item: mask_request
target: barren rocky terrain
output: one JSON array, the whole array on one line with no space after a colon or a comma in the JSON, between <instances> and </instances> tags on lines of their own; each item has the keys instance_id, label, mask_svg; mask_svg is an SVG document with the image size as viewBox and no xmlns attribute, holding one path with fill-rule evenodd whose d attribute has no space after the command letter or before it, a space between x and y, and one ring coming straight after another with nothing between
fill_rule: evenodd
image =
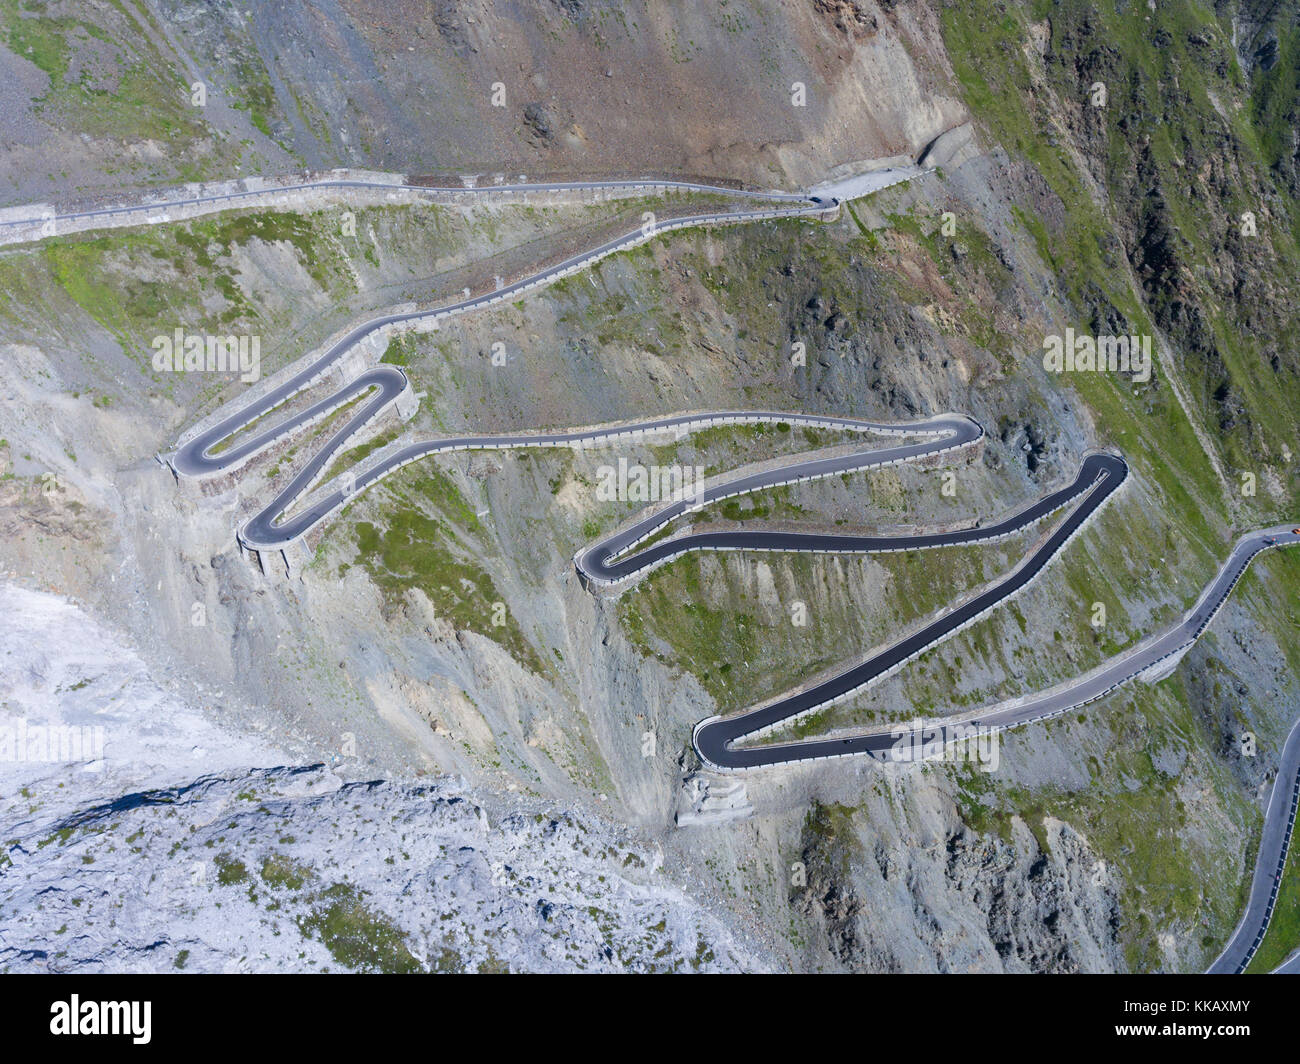
<instances>
[{"instance_id":1,"label":"barren rocky terrain","mask_svg":"<svg viewBox=\"0 0 1300 1064\"><path fill-rule=\"evenodd\" d=\"M0 907L23 916L0 931L0 967L551 968L1017 971L1200 970L1218 951L1239 917L1277 748L1300 710L1300 560L1279 551L1258 562L1212 629L1168 680L1130 687L1071 716L1002 737L998 767L838 762L746 776L751 817L715 826L675 826L695 721L752 704L874 648L1011 567L1032 537L983 548L864 558L710 555L681 558L619 597L591 595L573 573L572 554L636 509L596 499L598 465L617 458L728 470L845 440L743 428L601 454L528 451L454 456L411 467L357 499L294 557L290 576L240 554L233 533L321 440L309 433L213 485L178 484L154 456L243 387L236 380L155 373L149 340L176 327L259 334L268 374L366 316L402 304L434 305L497 275L515 277L688 200L596 204L558 197L536 205L428 206L331 203L76 235L0 249L0 575L8 602L0 722L52 715L109 722L103 772L2 767ZM559 3L207 5L151 3L0 5L0 205L104 202L183 181L353 165L413 174L696 175L794 189L875 160L919 157L937 135L970 122L971 145L927 176L844 208L835 222L787 221L667 235L522 300L392 344L383 357L405 367L421 402L413 420L384 424L377 442L439 433L583 426L692 409L751 407L903 419L951 410L976 416L989 437L956 460L783 488L698 514L694 523L858 530L941 526L1006 513L1072 478L1087 447L1122 449L1133 482L1026 594L866 693L796 726L798 735L961 712L1065 680L1130 646L1191 603L1240 531L1297 516L1297 440L1295 122L1293 9L1004 4L851 1L698 5ZM1042 337L1066 329L1153 334L1157 360L1151 380L1046 373ZM150 727L140 677L164 690L171 756L142 757ZM12 621L36 610L59 621L49 632ZM86 631L109 650L80 661ZM1106 109L1088 102L1097 80L1110 87Z\"/></svg>"}]
</instances>

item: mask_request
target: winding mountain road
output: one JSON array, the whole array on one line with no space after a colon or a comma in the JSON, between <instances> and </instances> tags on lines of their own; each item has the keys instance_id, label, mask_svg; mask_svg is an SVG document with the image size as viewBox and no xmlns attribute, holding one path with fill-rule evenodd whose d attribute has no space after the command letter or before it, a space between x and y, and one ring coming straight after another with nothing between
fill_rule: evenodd
<instances>
[{"instance_id":1,"label":"winding mountain road","mask_svg":"<svg viewBox=\"0 0 1300 1064\"><path fill-rule=\"evenodd\" d=\"M521 281L441 308L383 315L360 324L322 354L202 431L190 435L166 461L179 478L233 474L246 460L358 399L358 409L264 509L238 530L241 544L257 551L283 549L328 518L357 493L410 462L435 454L461 450L527 447L588 447L718 424L772 421L909 437L906 443L830 457L812 457L734 479L711 482L700 494L677 498L574 556L583 582L595 589L634 580L671 558L692 550L811 551L829 553L901 551L986 542L1015 533L1064 509L1065 516L1006 577L835 675L730 717L712 717L698 723L691 738L703 764L718 771L742 771L826 758L865 755L884 761L911 758L912 743L899 743L896 729L761 745L741 745L859 692L995 608L1032 582L1126 480L1129 470L1121 455L1099 452L1087 454L1073 482L993 524L946 532L888 537L766 531L691 532L636 549L683 515L724 498L787 483L924 458L972 444L983 434L976 422L956 414L897 426L800 413L731 411L677 415L636 424L565 432L458 437L423 441L384 451L291 515L342 448L410 386L399 367L375 365L321 401L259 432L252 425L318 381L358 344L381 329L413 326L500 303L577 271L608 255L677 228L817 215L839 205L834 197L772 193L749 193L782 203L765 209L721 211L673 220L625 234ZM923 747L957 741L975 728L1000 730L1054 717L1102 697L1136 676L1154 677L1171 668L1208 625L1254 557L1265 549L1300 542L1297 533L1281 527L1244 535L1202 596L1180 621L1078 679L1045 693L922 726ZM1300 731L1292 731L1268 811L1251 896L1242 924L1211 971L1240 971L1245 967L1267 928L1300 794ZM487 192L626 187L626 182L488 186ZM643 182L632 186L738 193L733 190L680 182ZM104 209L105 215L126 209L157 210L167 204L154 203L135 208ZM251 436L222 449L221 445L247 428ZM178 199L172 206L196 205L201 199ZM216 196L233 205L238 196Z\"/></svg>"},{"instance_id":2,"label":"winding mountain road","mask_svg":"<svg viewBox=\"0 0 1300 1064\"><path fill-rule=\"evenodd\" d=\"M375 388L376 394L276 498L240 532L241 543L253 549L279 549L299 537L350 496L342 494L287 523L282 520L285 512L317 479L339 448L406 388L408 379L398 367L379 365L364 372L344 388L236 446L221 450L220 444L322 379L351 351L379 330L435 324L446 318L497 305L586 268L602 258L651 239L661 233L682 228L818 215L828 208L820 201L799 206L747 211L724 211L678 218L635 229L530 276L489 292L436 308L381 315L361 323L297 371L203 431L184 441L174 453L162 457L178 476L207 477L230 473L256 454L313 423L361 393ZM358 491L405 462L441 450L466 448L443 443L415 445L411 452L353 486ZM475 437L474 447L514 446L508 436L494 441ZM547 445L540 436L531 446Z\"/></svg>"},{"instance_id":3,"label":"winding mountain road","mask_svg":"<svg viewBox=\"0 0 1300 1064\"><path fill-rule=\"evenodd\" d=\"M1244 972L1264 938L1276 904L1293 834L1300 797L1300 720L1289 733L1283 748L1265 816L1247 908L1238 927L1220 955L1208 970L1209 974L1238 974ZM1276 969L1281 973L1300 973L1300 953Z\"/></svg>"},{"instance_id":4,"label":"winding mountain road","mask_svg":"<svg viewBox=\"0 0 1300 1064\"><path fill-rule=\"evenodd\" d=\"M491 183L483 185L437 185L358 178L326 177L286 183L175 194L144 202L56 212L45 206L6 208L0 218L0 244L34 241L85 229L134 224L137 217L143 222L182 220L166 217L167 212L183 210L207 213L236 209L264 200L321 192L374 192L419 194L433 198L450 195L479 197L582 192L637 193L692 192L799 204L830 205L836 187L811 193L733 188L712 184L647 177L622 180ZM906 172L910 177L915 168L884 168L866 176L881 175L882 180Z\"/></svg>"},{"instance_id":5,"label":"winding mountain road","mask_svg":"<svg viewBox=\"0 0 1300 1064\"><path fill-rule=\"evenodd\" d=\"M718 770L741 770L830 757L869 754L881 760L907 760L912 754L894 731L876 731L845 737L743 747L735 745L743 738L755 737L859 692L990 611L1032 581L1124 479L1127 470L1121 459L1108 455L1089 455L1074 483L1061 494L1078 492L1070 511L1053 532L1002 581L972 597L901 640L863 660L846 671L809 688L731 717L714 717L698 723L692 739L704 763ZM998 705L953 720L941 719L925 727L927 745L960 741L974 729L1001 730L1055 717L1100 698L1138 675L1158 673L1167 662L1171 668L1208 625L1254 557L1272 547L1300 543L1300 536L1284 525L1244 535L1200 599L1180 621L1074 681L1038 696ZM906 549L935 545L923 537L905 537L900 540L864 540L863 550ZM1044 517L1053 499L1049 496L1024 513ZM979 542L973 537L949 542ZM759 546L751 549L789 549Z\"/></svg>"}]
</instances>

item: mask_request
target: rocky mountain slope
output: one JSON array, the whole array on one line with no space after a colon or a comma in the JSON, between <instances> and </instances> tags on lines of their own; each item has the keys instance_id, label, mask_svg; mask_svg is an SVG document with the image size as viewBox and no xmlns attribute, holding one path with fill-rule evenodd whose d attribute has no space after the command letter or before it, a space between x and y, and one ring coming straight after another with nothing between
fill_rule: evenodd
<instances>
[{"instance_id":1,"label":"rocky mountain slope","mask_svg":"<svg viewBox=\"0 0 1300 1064\"><path fill-rule=\"evenodd\" d=\"M518 798L489 796L483 805L463 780L409 783L378 779L344 783L327 765L302 765L303 750L281 750L267 741L276 724L243 727L185 700L196 693L153 676L138 656L80 610L55 596L7 585L0 589L0 634L4 651L0 702L26 711L2 727L21 730L20 757L6 751L0 895L8 919L0 936L0 969L68 971L494 971L708 971L764 968L761 956L743 945L663 871L663 858L644 839ZM35 759L61 728L85 734L84 764Z\"/></svg>"},{"instance_id":2,"label":"rocky mountain slope","mask_svg":"<svg viewBox=\"0 0 1300 1064\"><path fill-rule=\"evenodd\" d=\"M959 117L962 107L926 69L936 52L934 19L926 10L885 12L844 3L673 5L582 0L526 0L520 3L329 0L308 6L127 0L92 10L69 0L33 6L11 0L0 15L12 139L0 158L0 205L130 184L346 165L420 173L501 170L562 173L667 172L723 176L770 185L819 180L834 167L870 158L915 154Z\"/></svg>"},{"instance_id":3,"label":"rocky mountain slope","mask_svg":"<svg viewBox=\"0 0 1300 1064\"><path fill-rule=\"evenodd\" d=\"M572 552L634 511L595 495L602 461L683 462L717 471L841 441L830 435L732 429L608 454L471 454L411 468L354 502L290 579L265 575L234 550L233 531L314 443L297 440L213 492L179 489L151 456L240 385L153 373L149 338L178 326L258 333L272 370L369 312L405 302L437 303L493 272L513 277L658 208L556 202L433 209L368 205L311 210L242 212L170 226L68 237L0 252L0 566L14 583L73 596L204 714L265 733L273 754L232 743L224 763L120 783L118 793L192 787L183 803L229 882L169 888L168 947L141 963L295 963L266 937L274 897L299 931L287 941L318 965L437 966L445 947L465 966L565 967L553 928L570 928L587 964L694 965L866 970L1196 970L1212 957L1237 922L1276 749L1300 709L1300 560L1277 552L1256 564L1213 629L1167 681L1128 688L1082 713L1002 738L998 767L838 763L747 777L750 819L711 827L674 827L694 721L745 706L856 656L1010 568L1030 540L928 555L833 559L727 555L679 559L621 598L593 598L573 576ZM928 526L1002 514L1071 478L1086 447L1121 448L1134 480L1032 590L874 689L799 726L807 733L962 711L1066 679L1132 644L1192 601L1238 531L1297 516L1297 359L1288 344L1295 304L1295 5L1012 3L814 3L628 7L576 4L261 7L129 3L59 22L57 6L6 5L0 55L23 87L0 166L5 203L103 197L110 187L348 163L417 172L675 172L795 188L867 158L919 155L937 134L971 120L972 141L930 176L855 204L832 223L788 222L671 235L516 303L393 345L422 399L404 434L586 425L677 410L744 406L895 418L959 409L990 430L984 448L941 468L907 468L778 490L699 514L698 525L758 521L843 530ZM107 784L6 816L21 906L51 882L70 888L69 858L125 862L124 832L158 855L179 829L147 807L103 834L38 845L113 797ZM1042 338L1065 330L1154 336L1152 378L1047 373ZM520 848L529 876L576 868L599 917L571 897L545 920L526 892L483 871ZM209 106L179 110L128 75L132 24L164 58L142 67L172 85L209 80ZM338 957L319 907L339 883L366 913L374 952ZM441 875L460 883L463 924L446 946L394 893L414 870L429 905L450 904ZM398 869L351 847L337 872L320 863L327 839L380 830ZM191 912L202 896L239 909L247 940L223 939ZM47 962L52 908L7 957L14 968ZM125 964L100 927L61 963ZM662 872L613 880L609 862L659 846ZM18 716L34 695L11 688L3 710ZM583 831L618 851L581 855ZM243 789L274 800L274 828ZM564 826L556 839L528 819L536 812ZM804 81L808 107L791 107L792 82Z\"/></svg>"}]
</instances>

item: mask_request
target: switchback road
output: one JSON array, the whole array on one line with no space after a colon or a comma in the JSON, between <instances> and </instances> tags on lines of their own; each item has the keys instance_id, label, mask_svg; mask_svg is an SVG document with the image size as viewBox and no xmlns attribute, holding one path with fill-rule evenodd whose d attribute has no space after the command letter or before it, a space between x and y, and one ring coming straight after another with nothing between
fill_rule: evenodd
<instances>
[{"instance_id":1,"label":"switchback road","mask_svg":"<svg viewBox=\"0 0 1300 1064\"><path fill-rule=\"evenodd\" d=\"M737 411L678 415L630 425L563 432L461 437L424 441L385 451L291 514L345 444L410 386L401 369L381 365L367 370L323 400L223 450L221 445L315 383L369 335L483 308L512 299L669 229L816 215L838 204L813 197L767 194L773 199L794 201L760 209L723 211L665 222L656 228L635 230L522 281L444 307L379 316L358 326L319 356L184 442L166 460L178 476L203 477L233 473L250 458L358 398L357 412L239 534L242 545L259 551L282 549L315 527L360 491L410 462L435 454L461 450L527 447L589 447L719 424L779 420L789 423L909 437L893 446L783 464L779 468L707 484L705 491L673 500L574 557L578 573L592 589L622 584L679 555L692 550L808 551L833 554L928 549L984 542L1011 535L1064 509L1064 517L1005 578L827 679L730 717L713 717L697 723L692 740L703 764L718 771L742 771L826 758L865 755L881 760L911 760L940 749L977 729L1000 730L1054 717L1095 700L1138 675L1156 676L1173 665L1206 628L1256 554L1300 539L1290 528L1267 529L1243 537L1198 601L1179 622L1076 680L1039 695L922 725L921 733L898 729L757 745L751 741L854 695L981 617L1031 583L1126 480L1129 468L1117 453L1090 452L1071 484L990 525L907 536L851 536L754 530L690 533L641 546L678 518L718 500L783 484L933 456L977 442L983 430L968 418L950 414L903 426L816 415ZM1293 730L1269 807L1248 911L1213 971L1239 971L1247 964L1268 926L1300 790L1300 741ZM657 185L705 188L666 181Z\"/></svg>"}]
</instances>

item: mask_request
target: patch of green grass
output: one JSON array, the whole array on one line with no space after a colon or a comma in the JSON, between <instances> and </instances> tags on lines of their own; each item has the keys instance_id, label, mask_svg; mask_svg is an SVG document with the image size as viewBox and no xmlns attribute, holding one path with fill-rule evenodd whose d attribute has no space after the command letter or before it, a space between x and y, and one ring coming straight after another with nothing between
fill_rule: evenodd
<instances>
[{"instance_id":1,"label":"patch of green grass","mask_svg":"<svg viewBox=\"0 0 1300 1064\"><path fill-rule=\"evenodd\" d=\"M890 632L950 601L952 582L958 575L973 585L983 580L994 556L987 548L971 547L906 554L834 558L801 554L754 554L741 563L729 555L685 554L647 576L637 592L618 600L618 618L632 642L644 653L675 667L688 667L714 699L720 712L734 712L852 659L887 637L886 625ZM884 569L888 607L865 621L857 602L844 591L844 577L876 585L878 568ZM756 578L758 564L770 566L778 592L777 607L762 602ZM826 726L824 717L805 718L792 727L793 735L811 734ZM806 604L806 625L796 625L790 610L796 601ZM835 713L857 713L855 701L835 709ZM718 576L706 578L706 568Z\"/></svg>"},{"instance_id":2,"label":"patch of green grass","mask_svg":"<svg viewBox=\"0 0 1300 1064\"><path fill-rule=\"evenodd\" d=\"M0 38L12 52L34 64L50 77L49 86L37 101L36 112L50 123L67 130L130 141L159 140L181 159L181 176L191 180L204 174L199 148L208 134L200 109L189 106L182 76L161 54L134 15L119 5L71 5L79 16L50 14L50 5L32 0L0 0Z\"/></svg>"},{"instance_id":3,"label":"patch of green grass","mask_svg":"<svg viewBox=\"0 0 1300 1064\"><path fill-rule=\"evenodd\" d=\"M260 57L255 53L242 55L236 65L235 76L232 80L231 90L235 98L233 106L237 109L246 111L255 127L266 136L272 137L271 120L278 112L275 96L268 73Z\"/></svg>"},{"instance_id":4,"label":"patch of green grass","mask_svg":"<svg viewBox=\"0 0 1300 1064\"><path fill-rule=\"evenodd\" d=\"M310 911L299 917L297 923L303 934L315 938L325 946L336 961L351 971L408 974L421 972L421 966L408 947L406 934L383 914L366 907L364 891L340 881L327 887L312 898Z\"/></svg>"},{"instance_id":5,"label":"patch of green grass","mask_svg":"<svg viewBox=\"0 0 1300 1064\"><path fill-rule=\"evenodd\" d=\"M403 367L408 366L416 349L415 339L410 333L403 333L393 337L390 341L381 362Z\"/></svg>"},{"instance_id":6,"label":"patch of green grass","mask_svg":"<svg viewBox=\"0 0 1300 1064\"><path fill-rule=\"evenodd\" d=\"M371 454L385 446L401 435L404 430L402 426L394 426L380 433L370 440L340 452L321 478L321 483L325 483L345 470L355 467Z\"/></svg>"},{"instance_id":7,"label":"patch of green grass","mask_svg":"<svg viewBox=\"0 0 1300 1064\"><path fill-rule=\"evenodd\" d=\"M233 885L245 882L248 878L248 872L243 862L236 859L226 852L215 856L214 861L218 871L217 880L220 885Z\"/></svg>"},{"instance_id":8,"label":"patch of green grass","mask_svg":"<svg viewBox=\"0 0 1300 1064\"><path fill-rule=\"evenodd\" d=\"M203 269L211 268L220 256L227 255L236 247L258 240L268 243L284 242L293 246L300 262L319 286L326 291L353 291L354 287L349 274L339 264L338 255L324 238L319 226L332 224L332 219L327 215L264 210L230 215L224 214L195 220L175 230L175 241L193 251L195 264Z\"/></svg>"},{"instance_id":9,"label":"patch of green grass","mask_svg":"<svg viewBox=\"0 0 1300 1064\"><path fill-rule=\"evenodd\" d=\"M356 554L352 563L364 566L391 609L398 608L408 587L419 588L429 599L438 615L447 619L458 629L473 631L502 644L524 666L542 675L547 668L508 609L490 574L468 557L468 536L482 535L483 529L475 513L447 475L428 464L388 482L389 491L404 505L389 511L384 528L370 522L358 522L354 529ZM436 518L425 511L431 506L439 512Z\"/></svg>"},{"instance_id":10,"label":"patch of green grass","mask_svg":"<svg viewBox=\"0 0 1300 1064\"><path fill-rule=\"evenodd\" d=\"M263 858L260 870L260 877L266 885L274 889L299 890L308 882L316 877L310 867L283 854L273 853Z\"/></svg>"}]
</instances>

